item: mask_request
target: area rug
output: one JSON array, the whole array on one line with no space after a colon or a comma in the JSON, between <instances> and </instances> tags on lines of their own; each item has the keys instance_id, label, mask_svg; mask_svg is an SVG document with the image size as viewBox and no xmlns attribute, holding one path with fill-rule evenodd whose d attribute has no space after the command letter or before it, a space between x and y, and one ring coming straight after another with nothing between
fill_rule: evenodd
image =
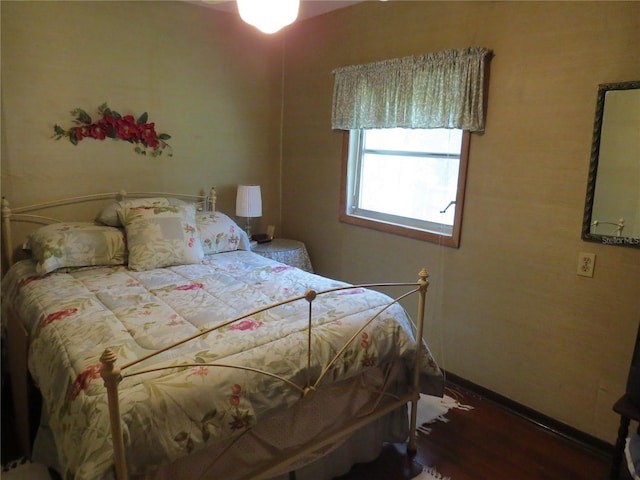
<instances>
[{"instance_id":1,"label":"area rug","mask_svg":"<svg viewBox=\"0 0 640 480\"><path fill-rule=\"evenodd\" d=\"M473 409L473 406L462 404L457 400L445 394L442 398L428 395L421 394L417 410L417 429L419 433L428 434L432 431L428 425L438 421L447 422L449 421L445 416L448 411L452 409L460 409L466 411Z\"/></svg>"},{"instance_id":2,"label":"area rug","mask_svg":"<svg viewBox=\"0 0 640 480\"><path fill-rule=\"evenodd\" d=\"M40 464L32 463L26 459L22 458L8 463L2 466L2 471L0 475L1 480L52 480L47 468Z\"/></svg>"},{"instance_id":3,"label":"area rug","mask_svg":"<svg viewBox=\"0 0 640 480\"><path fill-rule=\"evenodd\" d=\"M417 430L419 434L428 435L431 431L430 425L437 421L447 422L449 421L445 416L448 411L452 409L459 409L467 411L473 409L472 406L463 404L448 395L444 395L442 398L438 397L421 394L417 410ZM425 467L423 472L417 476L412 480L451 480L450 477L443 476L432 467Z\"/></svg>"},{"instance_id":4,"label":"area rug","mask_svg":"<svg viewBox=\"0 0 640 480\"><path fill-rule=\"evenodd\" d=\"M451 480L450 477L445 477L439 474L434 468L426 467L422 473L416 477L411 480Z\"/></svg>"}]
</instances>

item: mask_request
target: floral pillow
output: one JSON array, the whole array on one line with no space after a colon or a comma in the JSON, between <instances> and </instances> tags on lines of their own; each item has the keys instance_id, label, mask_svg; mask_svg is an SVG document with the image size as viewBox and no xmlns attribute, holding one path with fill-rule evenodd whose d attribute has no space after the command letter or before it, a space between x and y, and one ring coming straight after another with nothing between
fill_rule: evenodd
<instances>
[{"instance_id":1,"label":"floral pillow","mask_svg":"<svg viewBox=\"0 0 640 480\"><path fill-rule=\"evenodd\" d=\"M195 205L184 205L144 206L126 207L118 210L119 219L125 227L129 252L129 269L140 271L176 265L200 263L204 256L203 250L196 225L195 212Z\"/></svg>"},{"instance_id":2,"label":"floral pillow","mask_svg":"<svg viewBox=\"0 0 640 480\"><path fill-rule=\"evenodd\" d=\"M250 250L250 243L246 232L242 229L230 218L226 215L220 212L197 212L196 217L197 225L203 248L205 254L212 254L238 250Z\"/></svg>"},{"instance_id":3,"label":"floral pillow","mask_svg":"<svg viewBox=\"0 0 640 480\"><path fill-rule=\"evenodd\" d=\"M147 206L152 205L156 206L177 205L183 205L187 203L177 198L156 197L158 198L144 198L125 200L118 202L114 202L103 209L96 218L96 222L106 225L117 227L123 227L118 217L118 210L122 208L141 206Z\"/></svg>"},{"instance_id":4,"label":"floral pillow","mask_svg":"<svg viewBox=\"0 0 640 480\"><path fill-rule=\"evenodd\" d=\"M84 222L63 222L44 226L29 235L24 243L23 248L31 251L32 257L36 263L36 273L43 275L61 268L101 265L121 265L127 263L127 252L126 243L123 231L113 227Z\"/></svg>"}]
</instances>

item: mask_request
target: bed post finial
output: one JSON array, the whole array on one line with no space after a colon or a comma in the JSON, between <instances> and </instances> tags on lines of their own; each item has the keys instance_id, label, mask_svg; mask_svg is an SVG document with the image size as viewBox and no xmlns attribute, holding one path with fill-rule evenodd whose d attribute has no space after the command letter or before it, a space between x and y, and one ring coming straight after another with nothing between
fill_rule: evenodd
<instances>
[{"instance_id":1,"label":"bed post finial","mask_svg":"<svg viewBox=\"0 0 640 480\"><path fill-rule=\"evenodd\" d=\"M210 212L215 212L216 210L217 195L215 187L211 187L209 194L209 199L208 197L209 203L208 208Z\"/></svg>"},{"instance_id":2,"label":"bed post finial","mask_svg":"<svg viewBox=\"0 0 640 480\"><path fill-rule=\"evenodd\" d=\"M128 480L128 475L126 465L126 460L120 414L118 394L118 385L121 380L120 367L116 365L117 354L108 347L103 353L100 358L102 365L101 373L107 392L112 441L114 453L114 460L117 480Z\"/></svg>"},{"instance_id":3,"label":"bed post finial","mask_svg":"<svg viewBox=\"0 0 640 480\"><path fill-rule=\"evenodd\" d=\"M426 268L422 268L420 272L419 273L419 279L418 283L425 286L425 289L429 284L428 280L429 274Z\"/></svg>"},{"instance_id":4,"label":"bed post finial","mask_svg":"<svg viewBox=\"0 0 640 480\"><path fill-rule=\"evenodd\" d=\"M117 369L119 375L119 368L115 364L118 358L116 353L110 348L106 348L100 358L101 363L103 364L103 368L102 372L113 372ZM103 378L106 375L102 374Z\"/></svg>"}]
</instances>

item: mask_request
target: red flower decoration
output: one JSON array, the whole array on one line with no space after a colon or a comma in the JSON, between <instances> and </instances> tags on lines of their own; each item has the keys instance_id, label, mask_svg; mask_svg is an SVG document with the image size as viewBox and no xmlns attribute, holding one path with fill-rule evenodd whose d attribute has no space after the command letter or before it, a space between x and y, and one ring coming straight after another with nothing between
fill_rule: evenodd
<instances>
[{"instance_id":1,"label":"red flower decoration","mask_svg":"<svg viewBox=\"0 0 640 480\"><path fill-rule=\"evenodd\" d=\"M139 134L137 125L135 120L133 116L128 115L116 120L115 124L116 130L117 138L124 140L135 142L139 140Z\"/></svg>"},{"instance_id":2,"label":"red flower decoration","mask_svg":"<svg viewBox=\"0 0 640 480\"><path fill-rule=\"evenodd\" d=\"M134 150L138 154L146 155L149 150L150 155L154 157L162 154L163 150L171 146L165 141L172 137L165 133L158 134L155 129L155 123L148 123L148 115L145 111L137 120L131 115L122 116L118 112L110 110L105 102L98 109L101 118L94 123L87 112L77 107L70 113L75 117L73 122L77 125L66 130L58 125L54 125L54 139L58 140L67 136L73 145L77 145L82 139L87 138L102 140L109 138L123 140L137 145ZM167 155L172 156L172 152Z\"/></svg>"},{"instance_id":3,"label":"red flower decoration","mask_svg":"<svg viewBox=\"0 0 640 480\"><path fill-rule=\"evenodd\" d=\"M139 125L138 127L141 140L147 144L150 148L154 149L159 146L159 141L155 129L155 123L149 123L147 124Z\"/></svg>"},{"instance_id":4,"label":"red flower decoration","mask_svg":"<svg viewBox=\"0 0 640 480\"><path fill-rule=\"evenodd\" d=\"M95 139L104 140L106 137L107 130L104 125L100 122L97 124L93 124L87 127L87 137L93 138Z\"/></svg>"}]
</instances>

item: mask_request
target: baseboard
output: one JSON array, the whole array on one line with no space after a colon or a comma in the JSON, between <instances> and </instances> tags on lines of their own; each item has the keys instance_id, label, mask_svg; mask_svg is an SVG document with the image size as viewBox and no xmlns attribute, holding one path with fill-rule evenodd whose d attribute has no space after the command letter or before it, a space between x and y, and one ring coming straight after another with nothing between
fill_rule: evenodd
<instances>
[{"instance_id":1,"label":"baseboard","mask_svg":"<svg viewBox=\"0 0 640 480\"><path fill-rule=\"evenodd\" d=\"M446 382L467 390L493 402L515 414L527 420L568 440L579 444L595 453L607 456L611 456L614 448L612 444L593 436L552 418L495 392L449 372L445 372Z\"/></svg>"}]
</instances>

